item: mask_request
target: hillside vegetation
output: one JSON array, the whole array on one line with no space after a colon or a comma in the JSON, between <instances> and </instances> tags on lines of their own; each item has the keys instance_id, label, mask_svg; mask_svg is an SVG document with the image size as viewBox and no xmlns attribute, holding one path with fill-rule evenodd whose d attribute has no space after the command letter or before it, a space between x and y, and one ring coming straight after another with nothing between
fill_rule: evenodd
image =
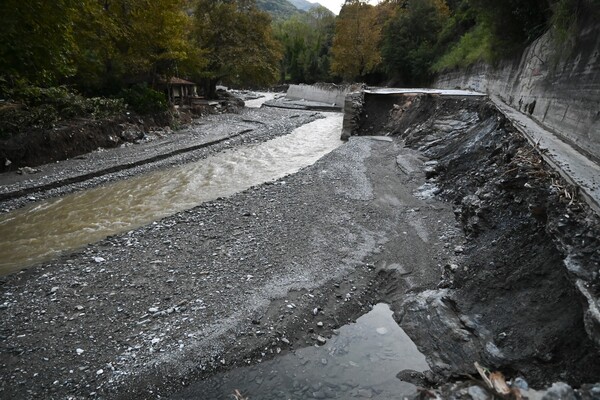
<instances>
[{"instance_id":1,"label":"hillside vegetation","mask_svg":"<svg viewBox=\"0 0 600 400\"><path fill-rule=\"evenodd\" d=\"M435 73L483 61L491 63L514 56L545 31L551 28L557 41L568 44L578 28L581 18L599 18L600 0L383 0L376 7L363 0L347 0L338 17L320 5L303 12L286 0L118 0L101 2L94 0L58 0L52 3L27 0L4 0L0 7L0 98L10 101L0 107L0 135L11 135L27 124L50 126L65 115L97 117L116 112L127 106L139 112L155 112L166 109L170 100L164 93L165 81L175 76L199 83L203 96L214 97L217 83L235 86L267 86L278 82L361 81L373 84L428 85ZM293 0L295 6L306 9L313 4L302 0Z\"/></svg>"}]
</instances>

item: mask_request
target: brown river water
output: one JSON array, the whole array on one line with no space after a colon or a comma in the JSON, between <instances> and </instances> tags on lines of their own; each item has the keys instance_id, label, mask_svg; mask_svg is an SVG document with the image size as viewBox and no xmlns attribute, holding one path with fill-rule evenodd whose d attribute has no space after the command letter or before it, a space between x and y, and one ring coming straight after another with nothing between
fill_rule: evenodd
<instances>
[{"instance_id":1,"label":"brown river water","mask_svg":"<svg viewBox=\"0 0 600 400\"><path fill-rule=\"evenodd\" d=\"M290 134L260 144L247 146L226 151L196 162L153 172L68 195L36 203L0 216L0 275L5 275L37 263L49 260L64 251L73 250L111 235L130 230L217 198L231 195L256 185L281 178L313 163L342 144L341 139L342 114L330 113L324 118L299 127Z\"/></svg>"}]
</instances>

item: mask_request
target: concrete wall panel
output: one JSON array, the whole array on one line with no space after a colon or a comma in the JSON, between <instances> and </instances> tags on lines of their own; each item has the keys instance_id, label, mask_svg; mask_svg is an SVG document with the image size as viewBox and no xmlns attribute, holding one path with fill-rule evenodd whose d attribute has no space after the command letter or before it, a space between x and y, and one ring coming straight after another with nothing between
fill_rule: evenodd
<instances>
[{"instance_id":1,"label":"concrete wall panel","mask_svg":"<svg viewBox=\"0 0 600 400\"><path fill-rule=\"evenodd\" d=\"M545 34L526 49L519 60L505 62L495 67L484 64L476 65L466 70L446 73L437 78L435 86L439 88L458 88L475 90L498 96L514 108L529 114L541 124L595 160L600 160L600 23L594 22L580 30L577 40L571 45L558 50L550 33Z\"/></svg>"}]
</instances>

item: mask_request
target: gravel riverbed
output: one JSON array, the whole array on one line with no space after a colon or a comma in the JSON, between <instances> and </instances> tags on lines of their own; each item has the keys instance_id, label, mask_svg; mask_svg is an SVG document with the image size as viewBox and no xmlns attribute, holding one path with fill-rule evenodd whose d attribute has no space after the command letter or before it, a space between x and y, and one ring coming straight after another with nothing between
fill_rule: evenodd
<instances>
[{"instance_id":1,"label":"gravel riverbed","mask_svg":"<svg viewBox=\"0 0 600 400\"><path fill-rule=\"evenodd\" d=\"M326 338L334 329L360 316L386 295L377 289L394 282L395 291L415 290L436 285L442 266L455 256L451 249L462 240L449 206L434 199L418 199L412 192L424 182L423 159L397 142L356 138L295 175L208 203L129 232L111 237L53 261L2 278L0 296L2 369L1 397L12 398L162 398L213 372L259 361L294 348L315 344L318 336ZM144 166L37 194L36 199L59 194L166 165L190 161L225 148L270 139L319 116L310 112L263 109L251 111L253 118L261 121L256 129L222 144ZM403 153L416 168L407 172L397 167L396 157ZM16 199L4 206L9 209L22 200ZM223 121L241 117L223 114Z\"/></svg>"}]
</instances>

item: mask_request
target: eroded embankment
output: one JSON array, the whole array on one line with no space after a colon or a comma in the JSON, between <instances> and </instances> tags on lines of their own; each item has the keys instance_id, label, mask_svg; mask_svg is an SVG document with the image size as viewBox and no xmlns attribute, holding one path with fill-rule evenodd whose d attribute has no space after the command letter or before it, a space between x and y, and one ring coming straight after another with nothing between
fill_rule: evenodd
<instances>
[{"instance_id":1,"label":"eroded embankment","mask_svg":"<svg viewBox=\"0 0 600 400\"><path fill-rule=\"evenodd\" d=\"M559 380L575 385L596 381L600 375L599 334L595 300L599 293L600 221L577 196L576 189L568 185L542 161L538 149L531 146L491 104L468 99L425 96L380 96L374 99L366 99L360 132L392 134L404 138L406 145L419 150L433 161L427 163L428 189L453 203L456 216L467 236L467 244L454 250L462 255L460 264L446 264L438 289L423 291L395 301L394 308L402 313L399 321L427 357L434 372L446 377L475 372L474 361L502 370L512 376L523 375L534 387Z\"/></svg>"}]
</instances>

